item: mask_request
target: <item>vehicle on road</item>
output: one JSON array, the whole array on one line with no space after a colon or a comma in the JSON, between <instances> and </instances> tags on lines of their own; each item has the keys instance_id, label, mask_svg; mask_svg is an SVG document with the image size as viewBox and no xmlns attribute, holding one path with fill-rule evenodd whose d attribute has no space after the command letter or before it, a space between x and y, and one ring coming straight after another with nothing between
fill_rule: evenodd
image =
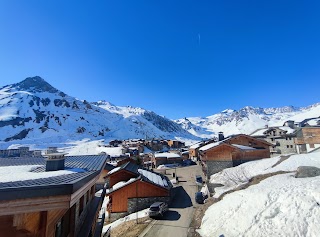
<instances>
[{"instance_id":1,"label":"vehicle on road","mask_svg":"<svg viewBox=\"0 0 320 237\"><path fill-rule=\"evenodd\" d=\"M198 185L202 185L203 183L203 181L202 176L198 175L196 175L196 179L195 180Z\"/></svg>"},{"instance_id":2,"label":"vehicle on road","mask_svg":"<svg viewBox=\"0 0 320 237\"><path fill-rule=\"evenodd\" d=\"M188 160L184 160L182 163L182 166L187 166L196 165L196 162L195 162L190 159L186 159Z\"/></svg>"},{"instance_id":3,"label":"vehicle on road","mask_svg":"<svg viewBox=\"0 0 320 237\"><path fill-rule=\"evenodd\" d=\"M149 217L163 216L163 215L167 210L168 212L168 204L164 202L156 202L152 204L149 209L148 213Z\"/></svg>"},{"instance_id":4,"label":"vehicle on road","mask_svg":"<svg viewBox=\"0 0 320 237\"><path fill-rule=\"evenodd\" d=\"M206 198L202 192L196 192L195 195L195 201L199 204L204 204L204 201Z\"/></svg>"}]
</instances>

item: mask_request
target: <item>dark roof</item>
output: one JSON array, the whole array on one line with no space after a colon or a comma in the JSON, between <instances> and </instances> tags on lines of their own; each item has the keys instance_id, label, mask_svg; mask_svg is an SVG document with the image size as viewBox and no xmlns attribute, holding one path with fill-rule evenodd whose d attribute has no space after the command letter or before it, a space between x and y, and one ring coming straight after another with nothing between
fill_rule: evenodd
<instances>
[{"instance_id":1,"label":"dark roof","mask_svg":"<svg viewBox=\"0 0 320 237\"><path fill-rule=\"evenodd\" d=\"M151 184L159 187L162 188L169 190L173 187L171 182L168 177L162 174L140 167L136 165L138 167L136 172L137 176L135 179L130 182L128 182L124 185L119 188L118 188L114 190L112 188L108 190L108 195L113 192L126 186L137 181L138 180L142 180ZM138 169L142 169L155 174L159 176L167 181L168 186L162 186L154 182L147 177L142 174L138 172Z\"/></svg>"},{"instance_id":2,"label":"dark roof","mask_svg":"<svg viewBox=\"0 0 320 237\"><path fill-rule=\"evenodd\" d=\"M115 168L116 167L108 163L107 162L104 168L104 169L109 171Z\"/></svg>"},{"instance_id":3,"label":"dark roof","mask_svg":"<svg viewBox=\"0 0 320 237\"><path fill-rule=\"evenodd\" d=\"M65 162L65 169L74 169L75 173L62 175L51 177L19 181L9 182L0 182L0 200L10 200L22 198L26 198L46 196L67 195L73 193L95 177L100 174L102 168L104 167L107 157L102 155L93 155L89 156L67 156ZM45 172L45 159L41 158L0 158L0 167L30 165L44 165L34 171L36 172Z\"/></svg>"},{"instance_id":4,"label":"dark roof","mask_svg":"<svg viewBox=\"0 0 320 237\"><path fill-rule=\"evenodd\" d=\"M138 165L131 162L128 162L120 166L119 167L121 168L114 172L111 172L111 174L107 174L107 176L106 177L112 174L114 174L122 170L128 171L128 172L139 175L138 170L139 169L142 167Z\"/></svg>"},{"instance_id":5,"label":"dark roof","mask_svg":"<svg viewBox=\"0 0 320 237\"><path fill-rule=\"evenodd\" d=\"M80 168L89 171L101 170L104 164L105 159L106 161L106 156L102 155L85 155L83 156L66 156L65 159L65 167L68 168ZM17 157L19 158L0 158L0 167L7 166L33 165L44 165L47 163L46 162L45 158L34 158L32 157L28 158L23 158Z\"/></svg>"}]
</instances>

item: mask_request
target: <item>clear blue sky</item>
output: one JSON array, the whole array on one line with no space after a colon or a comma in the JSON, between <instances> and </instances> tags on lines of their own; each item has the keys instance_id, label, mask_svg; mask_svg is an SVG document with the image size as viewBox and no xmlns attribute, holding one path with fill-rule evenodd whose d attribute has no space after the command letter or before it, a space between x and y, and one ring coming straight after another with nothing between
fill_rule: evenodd
<instances>
[{"instance_id":1,"label":"clear blue sky","mask_svg":"<svg viewBox=\"0 0 320 237\"><path fill-rule=\"evenodd\" d=\"M90 101L106 100L116 105L130 105L144 108L173 119L191 116L208 116L227 108L238 109L245 106L277 107L287 105L304 106L319 102L320 68L320 8L319 1L281 1L241 1L215 0L207 1L167 0L123 1L119 0L83 1L22 1L9 0L0 2L0 86L18 82L30 76L39 75L57 88L72 96Z\"/></svg>"}]
</instances>

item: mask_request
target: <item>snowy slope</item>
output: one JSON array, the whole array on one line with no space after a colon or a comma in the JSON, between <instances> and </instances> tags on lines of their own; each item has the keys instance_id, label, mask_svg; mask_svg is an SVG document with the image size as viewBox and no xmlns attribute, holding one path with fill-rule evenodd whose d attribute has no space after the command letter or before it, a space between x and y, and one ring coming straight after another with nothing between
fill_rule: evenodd
<instances>
[{"instance_id":1,"label":"snowy slope","mask_svg":"<svg viewBox=\"0 0 320 237\"><path fill-rule=\"evenodd\" d=\"M227 109L217 114L203 118L199 117L193 117L180 119L175 121L191 133L200 137L211 137L216 136L219 131L224 132L225 135L239 134L240 133L249 134L256 130L265 126L265 125L274 126L282 126L285 121L289 120L293 120L296 122L301 122L305 119L319 117L320 115L320 103L306 107L300 108L289 106L278 108L256 108L247 106L237 111L235 110Z\"/></svg>"},{"instance_id":2,"label":"snowy slope","mask_svg":"<svg viewBox=\"0 0 320 237\"><path fill-rule=\"evenodd\" d=\"M212 176L210 182L224 184L216 194L217 197L224 192L234 189L241 184L248 182L250 178L260 174L264 174L273 173L277 171L290 171L293 173L280 174L267 178L256 184L242 190L233 192L225 195L222 200L210 206L204 215L199 233L203 236L207 237L216 236L291 236L318 236L320 231L320 176L307 178L295 178L294 173L299 166L314 166L320 168L320 157L319 153L311 153L309 154L293 155L282 162L277 164L279 157L246 163L240 166L228 169Z\"/></svg>"},{"instance_id":3,"label":"snowy slope","mask_svg":"<svg viewBox=\"0 0 320 237\"><path fill-rule=\"evenodd\" d=\"M150 111L144 110L140 108L122 107L106 108L103 103L90 103L86 101L82 101L67 95L53 87L40 77L25 78L22 82L0 88L0 141L4 148L15 142L23 140L24 143L57 143L69 140L96 139L114 139L143 138L173 138L178 137L195 140L198 139L172 121L162 117Z\"/></svg>"}]
</instances>

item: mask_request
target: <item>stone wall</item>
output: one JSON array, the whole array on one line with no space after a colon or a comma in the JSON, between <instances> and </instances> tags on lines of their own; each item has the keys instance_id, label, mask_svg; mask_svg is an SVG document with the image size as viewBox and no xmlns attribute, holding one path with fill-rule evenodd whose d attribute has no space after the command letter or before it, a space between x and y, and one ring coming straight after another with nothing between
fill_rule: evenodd
<instances>
[{"instance_id":1,"label":"stone wall","mask_svg":"<svg viewBox=\"0 0 320 237\"><path fill-rule=\"evenodd\" d=\"M152 203L157 202L161 202L161 201L165 202L169 204L170 202L170 197L168 196L164 197L156 197L138 198L132 198L128 199L128 214L148 208Z\"/></svg>"},{"instance_id":2,"label":"stone wall","mask_svg":"<svg viewBox=\"0 0 320 237\"><path fill-rule=\"evenodd\" d=\"M233 167L233 162L231 161L208 161L206 162L207 168L207 178L210 179L210 176L223 170L224 169L228 168Z\"/></svg>"},{"instance_id":3,"label":"stone wall","mask_svg":"<svg viewBox=\"0 0 320 237\"><path fill-rule=\"evenodd\" d=\"M120 213L109 213L108 217L108 221L112 222L124 217L128 215L130 213L126 212L122 212Z\"/></svg>"}]
</instances>

